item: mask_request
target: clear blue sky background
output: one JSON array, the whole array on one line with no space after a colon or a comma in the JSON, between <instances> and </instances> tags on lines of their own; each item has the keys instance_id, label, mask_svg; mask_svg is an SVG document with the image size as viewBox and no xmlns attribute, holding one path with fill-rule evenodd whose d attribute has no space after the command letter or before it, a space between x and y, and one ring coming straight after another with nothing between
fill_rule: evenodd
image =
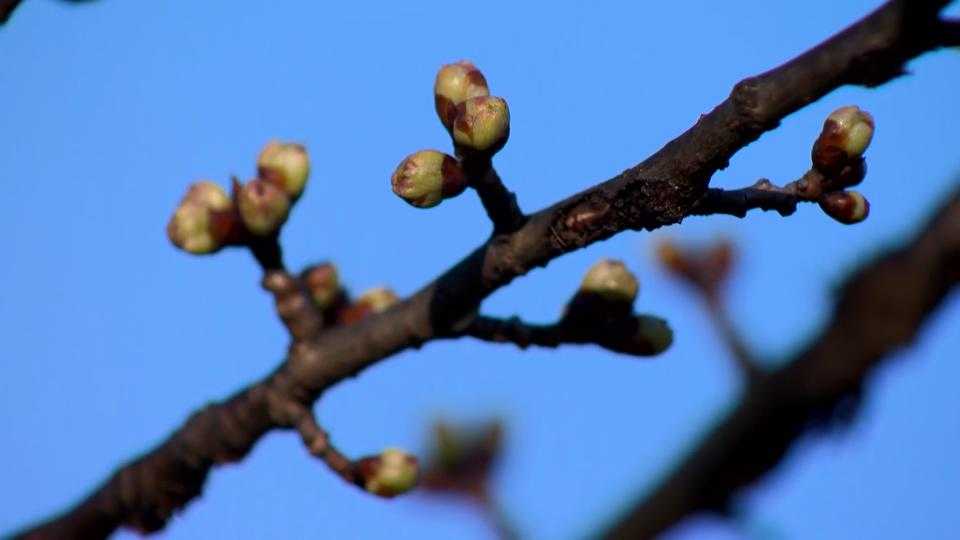
<instances>
[{"instance_id":1,"label":"clear blue sky background","mask_svg":"<svg viewBox=\"0 0 960 540\"><path fill-rule=\"evenodd\" d=\"M531 3L186 1L138 2L107 0L78 6L47 0L27 0L0 34L0 179L5 262L0 268L0 533L9 531L74 503L123 461L157 444L194 409L265 375L284 356L285 339L249 255L238 250L207 258L188 257L169 246L163 228L184 187L194 179L252 175L254 156L264 141L276 137L303 141L312 153L316 172L283 237L292 266L331 258L354 290L386 282L407 295L483 240L489 229L478 203L470 193L430 211L416 211L391 195L387 178L401 158L422 147L449 147L432 107L431 84L440 63L472 58L512 108L512 139L496 163L525 208L532 211L634 165L722 100L736 80L777 65L867 12L879 2L551 2L548 9ZM606 256L625 258L643 281L639 309L667 316L676 330L676 347L651 362L585 348L525 351L467 341L437 343L383 362L325 395L317 412L344 451L361 456L394 444L422 451L429 423L440 415L459 422L503 415L510 431L496 490L524 533L538 539L586 538L652 483L731 405L739 389L727 359L695 299L651 264L651 241L664 234L689 239L734 238L744 253L729 294L736 322L772 363L784 357L822 326L835 283L857 262L908 234L948 190L958 168L960 53L946 50L911 63L912 75L873 91L843 88L804 110L737 156L713 185L739 187L761 176L788 182L808 167L809 146L830 109L854 102L875 113L878 129L863 190L873 203L871 219L854 228L837 225L812 206L785 220L775 215L698 219L656 234L627 233L538 269L487 301L484 311L545 321L554 318L592 260ZM675 533L677 538L948 538L960 528L955 495L959 483L960 421L957 396L960 302L955 297L924 331L918 345L879 371L859 420L848 432L802 443L770 480L743 501L744 518L734 523L703 519ZM307 456L294 435L279 432L264 439L244 462L213 473L204 496L174 520L162 535L172 538L488 538L485 523L469 508L416 495L387 503L351 489Z\"/></svg>"}]
</instances>

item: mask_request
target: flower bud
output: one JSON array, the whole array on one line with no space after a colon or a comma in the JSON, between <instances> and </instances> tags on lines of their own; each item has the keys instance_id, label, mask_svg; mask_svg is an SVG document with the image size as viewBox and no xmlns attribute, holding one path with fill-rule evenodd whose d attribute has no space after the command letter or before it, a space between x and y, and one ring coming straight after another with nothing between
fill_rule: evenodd
<instances>
[{"instance_id":1,"label":"flower bud","mask_svg":"<svg viewBox=\"0 0 960 540\"><path fill-rule=\"evenodd\" d=\"M168 237L175 246L190 253L197 254L213 253L224 246L228 227L219 226L225 215L232 213L232 202L224 190L218 185L209 181L200 181L191 185L169 222L167 228Z\"/></svg>"},{"instance_id":2,"label":"flower bud","mask_svg":"<svg viewBox=\"0 0 960 540\"><path fill-rule=\"evenodd\" d=\"M840 191L826 194L818 201L821 208L824 212L834 219L845 224L853 224L861 222L868 217L870 206L868 201L863 195L856 191Z\"/></svg>"},{"instance_id":3,"label":"flower bud","mask_svg":"<svg viewBox=\"0 0 960 540\"><path fill-rule=\"evenodd\" d=\"M638 316L637 320L638 326L638 333L642 342L650 349L643 351L647 354L654 355L662 352L669 348L673 341L673 331L665 320L657 317L649 316Z\"/></svg>"},{"instance_id":4,"label":"flower bud","mask_svg":"<svg viewBox=\"0 0 960 540\"><path fill-rule=\"evenodd\" d=\"M399 303L399 297L389 288L381 286L369 289L360 295L355 303L368 307L371 313L380 313Z\"/></svg>"},{"instance_id":5,"label":"flower bud","mask_svg":"<svg viewBox=\"0 0 960 540\"><path fill-rule=\"evenodd\" d=\"M190 201L215 211L224 211L230 208L232 202L229 196L223 188L214 182L205 180L201 180L191 185L184 197L184 201Z\"/></svg>"},{"instance_id":6,"label":"flower bud","mask_svg":"<svg viewBox=\"0 0 960 540\"><path fill-rule=\"evenodd\" d=\"M488 85L482 73L469 61L463 60L455 63L444 65L438 72L435 82L434 90L436 111L442 123L448 130L452 130L453 123L457 114L457 106L470 98L489 95Z\"/></svg>"},{"instance_id":7,"label":"flower bud","mask_svg":"<svg viewBox=\"0 0 960 540\"><path fill-rule=\"evenodd\" d=\"M337 269L332 263L323 263L311 267L306 270L303 275L303 280L316 306L322 310L331 306L336 300L341 291Z\"/></svg>"},{"instance_id":8,"label":"flower bud","mask_svg":"<svg viewBox=\"0 0 960 540\"><path fill-rule=\"evenodd\" d=\"M286 193L274 184L264 179L254 179L243 186L237 194L237 198L240 215L247 229L253 234L259 236L266 236L278 231L289 215L290 200Z\"/></svg>"},{"instance_id":9,"label":"flower bud","mask_svg":"<svg viewBox=\"0 0 960 540\"><path fill-rule=\"evenodd\" d=\"M416 486L419 473L419 467L417 458L399 449L387 448L378 456L364 458L358 461L358 470L365 489L370 493L383 497L390 498L407 492Z\"/></svg>"},{"instance_id":10,"label":"flower bud","mask_svg":"<svg viewBox=\"0 0 960 540\"><path fill-rule=\"evenodd\" d=\"M829 115L825 122L821 133L813 146L812 159L814 167L826 173L838 172L849 160L861 157L871 141L874 131L874 122L871 115L855 106L846 106L838 109Z\"/></svg>"},{"instance_id":11,"label":"flower bud","mask_svg":"<svg viewBox=\"0 0 960 540\"><path fill-rule=\"evenodd\" d=\"M638 293L639 285L637 280L621 261L609 259L602 259L589 269L582 282L580 288L581 292L600 296L609 301L620 302L630 304L634 301Z\"/></svg>"},{"instance_id":12,"label":"flower bud","mask_svg":"<svg viewBox=\"0 0 960 540\"><path fill-rule=\"evenodd\" d=\"M458 114L453 125L453 137L456 144L463 149L492 155L501 149L505 144L509 136L510 120L508 107L506 101L500 97L484 96L470 99L458 106Z\"/></svg>"},{"instance_id":13,"label":"flower bud","mask_svg":"<svg viewBox=\"0 0 960 540\"><path fill-rule=\"evenodd\" d=\"M392 191L411 205L421 208L433 207L440 203L442 199L454 197L463 192L467 185L467 180L462 169L456 159L451 156L435 150L421 150L405 158L396 169L391 178Z\"/></svg>"},{"instance_id":14,"label":"flower bud","mask_svg":"<svg viewBox=\"0 0 960 540\"><path fill-rule=\"evenodd\" d=\"M296 201L303 192L310 171L309 158L304 146L294 143L281 143L277 141L270 141L262 150L257 159L258 177L267 180L279 187L290 197L291 201Z\"/></svg>"}]
</instances>

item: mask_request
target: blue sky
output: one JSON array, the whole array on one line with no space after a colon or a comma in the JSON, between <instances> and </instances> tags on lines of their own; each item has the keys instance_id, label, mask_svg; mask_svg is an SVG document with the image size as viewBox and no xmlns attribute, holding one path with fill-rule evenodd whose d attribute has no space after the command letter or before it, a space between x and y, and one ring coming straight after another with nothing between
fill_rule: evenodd
<instances>
[{"instance_id":1,"label":"blue sky","mask_svg":"<svg viewBox=\"0 0 960 540\"><path fill-rule=\"evenodd\" d=\"M50 0L28 0L0 32L0 161L6 264L0 266L0 424L0 531L8 531L64 508L106 477L117 464L157 444L194 409L268 373L284 355L285 340L250 256L237 250L206 258L187 257L167 244L163 227L187 183L199 178L250 177L257 149L271 137L303 141L314 159L314 175L282 238L293 267L332 258L354 291L385 282L407 295L482 241L490 227L470 192L427 212L410 208L389 192L389 174L404 156L421 148L450 147L433 111L431 85L439 64L466 57L475 61L512 110L511 141L496 159L501 175L531 212L641 161L723 99L737 80L776 66L867 12L879 2L585 2L456 4L353 2L98 2L76 6ZM836 282L855 264L910 233L950 187L960 166L956 152L960 53L947 50L910 63L912 74L874 91L844 88L803 110L735 157L713 185L737 188L763 176L782 184L807 168L810 145L828 111L853 102L874 113L878 125L863 191L873 204L870 219L855 227L840 226L809 205L792 217L698 218L653 234L628 233L551 263L490 298L483 311L544 321L555 318L587 267L598 257L622 257L642 280L638 308L670 319L677 344L660 358L643 361L580 347L522 352L470 341L436 343L385 361L324 395L316 411L339 447L355 456L398 445L418 452L435 417L467 422L498 414L508 421L507 450L494 488L524 533L533 538L585 538L651 484L736 400L738 386L723 350L695 299L655 268L650 256L652 242L665 235L692 240L731 237L743 255L729 292L735 322L771 362L779 362L821 326ZM743 500L743 518L735 523L700 519L675 532L675 537L755 538L946 538L960 526L952 496L959 481L960 419L955 412L960 303L955 297L926 328L916 346L878 372L859 421L842 434L803 442L774 476ZM170 538L488 538L485 523L468 507L417 495L386 503L349 488L309 457L292 434L275 433L264 439L244 462L214 472L202 499L189 506L162 534Z\"/></svg>"}]
</instances>

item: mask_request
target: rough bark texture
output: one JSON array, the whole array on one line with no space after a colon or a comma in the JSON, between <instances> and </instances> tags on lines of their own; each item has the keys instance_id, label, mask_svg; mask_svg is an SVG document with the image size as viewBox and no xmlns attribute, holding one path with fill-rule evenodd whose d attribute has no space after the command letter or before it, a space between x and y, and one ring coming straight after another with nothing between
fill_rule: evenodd
<instances>
[{"instance_id":1,"label":"rough bark texture","mask_svg":"<svg viewBox=\"0 0 960 540\"><path fill-rule=\"evenodd\" d=\"M611 179L527 217L518 228L510 221L485 243L410 298L387 311L356 324L328 328L312 339L295 341L285 362L271 375L225 401L202 408L161 445L123 467L81 503L61 515L22 534L30 538L104 537L121 525L144 531L160 531L172 514L200 494L206 477L214 465L241 460L264 433L275 428L290 429L294 420L289 411L310 407L325 389L402 350L417 347L430 340L459 334L471 326L480 303L495 290L550 260L626 230L652 229L683 220L706 194L709 180L736 152L778 124L782 118L844 84L877 85L903 73L904 62L955 37L956 30L938 20L938 13L947 1L890 1L866 18L781 67L737 83L729 97L685 132L641 163ZM488 211L497 216L508 206L495 207L485 201ZM829 346L846 346L840 341Z\"/></svg>"}]
</instances>

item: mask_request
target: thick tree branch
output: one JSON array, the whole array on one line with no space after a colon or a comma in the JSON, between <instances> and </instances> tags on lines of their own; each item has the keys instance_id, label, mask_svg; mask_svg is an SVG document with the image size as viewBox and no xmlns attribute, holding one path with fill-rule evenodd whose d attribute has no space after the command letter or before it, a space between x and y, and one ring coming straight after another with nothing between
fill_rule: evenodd
<instances>
[{"instance_id":1,"label":"thick tree branch","mask_svg":"<svg viewBox=\"0 0 960 540\"><path fill-rule=\"evenodd\" d=\"M790 362L750 384L735 408L702 440L693 452L645 498L603 536L607 538L653 538L694 513L705 511L725 511L736 494L774 468L801 437L843 405L857 399L865 382L881 362L912 342L923 325L960 281L960 190L908 244L884 254L854 273L841 288L832 317L821 334Z\"/></svg>"},{"instance_id":2,"label":"thick tree branch","mask_svg":"<svg viewBox=\"0 0 960 540\"><path fill-rule=\"evenodd\" d=\"M729 98L705 115L696 124L645 161L613 178L532 215L513 233L496 235L406 301L380 314L353 325L331 328L314 339L294 343L286 361L273 374L220 404L211 405L197 413L164 443L121 469L78 506L25 534L32 538L103 537L123 524L146 531L160 530L173 513L199 494L211 466L242 458L266 431L283 426L272 419L271 394L308 406L328 387L395 353L453 333L469 322L484 298L521 275L557 257L626 230L652 229L682 220L705 194L711 177L739 150L776 126L782 118L844 84L879 85L903 73L905 61L941 45L936 39L943 34L937 14L948 1L895 0L887 3L866 18L779 68L738 83Z\"/></svg>"}]
</instances>

